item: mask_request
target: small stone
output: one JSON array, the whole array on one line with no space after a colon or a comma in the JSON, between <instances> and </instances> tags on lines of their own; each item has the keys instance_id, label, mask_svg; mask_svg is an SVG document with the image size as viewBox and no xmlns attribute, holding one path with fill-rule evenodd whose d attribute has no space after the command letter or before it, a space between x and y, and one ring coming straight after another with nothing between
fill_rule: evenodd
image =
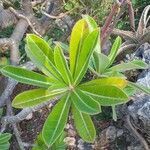
<instances>
[{"instance_id":1,"label":"small stone","mask_svg":"<svg viewBox=\"0 0 150 150\"><path fill-rule=\"evenodd\" d=\"M76 132L72 129L69 129L68 131L68 135L71 137L75 137L76 136Z\"/></svg>"},{"instance_id":2,"label":"small stone","mask_svg":"<svg viewBox=\"0 0 150 150\"><path fill-rule=\"evenodd\" d=\"M32 119L33 115L33 113L29 113L31 114L27 115L26 120L28 120Z\"/></svg>"},{"instance_id":3,"label":"small stone","mask_svg":"<svg viewBox=\"0 0 150 150\"><path fill-rule=\"evenodd\" d=\"M53 105L51 102L48 106L48 108L51 108Z\"/></svg>"},{"instance_id":4,"label":"small stone","mask_svg":"<svg viewBox=\"0 0 150 150\"><path fill-rule=\"evenodd\" d=\"M84 150L84 142L81 138L78 142L78 144L77 148L80 150Z\"/></svg>"},{"instance_id":5,"label":"small stone","mask_svg":"<svg viewBox=\"0 0 150 150\"><path fill-rule=\"evenodd\" d=\"M82 139L79 139L78 141L78 145L77 146L78 150L92 150L93 148L92 149L93 145L92 144L84 142Z\"/></svg>"},{"instance_id":6,"label":"small stone","mask_svg":"<svg viewBox=\"0 0 150 150\"><path fill-rule=\"evenodd\" d=\"M68 129L70 128L70 124L68 123L67 122L65 129L69 130Z\"/></svg>"},{"instance_id":7,"label":"small stone","mask_svg":"<svg viewBox=\"0 0 150 150\"><path fill-rule=\"evenodd\" d=\"M75 142L76 142L75 138L71 137L66 137L64 140L64 141L68 146L75 147Z\"/></svg>"},{"instance_id":8,"label":"small stone","mask_svg":"<svg viewBox=\"0 0 150 150\"><path fill-rule=\"evenodd\" d=\"M39 113L42 113L43 110L41 109L40 108Z\"/></svg>"}]
</instances>

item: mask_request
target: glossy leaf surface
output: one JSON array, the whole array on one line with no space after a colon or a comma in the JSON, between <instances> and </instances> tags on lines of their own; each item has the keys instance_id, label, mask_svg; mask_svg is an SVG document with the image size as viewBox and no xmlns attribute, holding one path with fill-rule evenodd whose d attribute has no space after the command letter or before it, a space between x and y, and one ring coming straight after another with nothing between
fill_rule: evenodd
<instances>
[{"instance_id":1,"label":"glossy leaf surface","mask_svg":"<svg viewBox=\"0 0 150 150\"><path fill-rule=\"evenodd\" d=\"M68 115L70 107L70 100L69 102L70 96L68 95L66 96L64 96L55 106L52 111L49 115L45 123L44 124L43 130L42 131L42 135L45 142L47 146L52 146L52 144L56 141L63 131L65 126L67 122Z\"/></svg>"},{"instance_id":2,"label":"glossy leaf surface","mask_svg":"<svg viewBox=\"0 0 150 150\"><path fill-rule=\"evenodd\" d=\"M106 86L96 85L92 85L90 86L85 86L81 88L81 89L86 92L85 93L90 95L91 96L98 102L99 102L100 105L104 106L108 106L120 104L124 103L128 101L128 97L124 91L119 88L115 86L108 85Z\"/></svg>"},{"instance_id":3,"label":"glossy leaf surface","mask_svg":"<svg viewBox=\"0 0 150 150\"><path fill-rule=\"evenodd\" d=\"M19 82L32 85L42 87L47 88L53 84L54 82L58 82L53 78L47 77L38 73L31 71L18 67L10 66L5 66L7 67L3 67L1 70L2 74L3 74L8 77L10 77L14 79Z\"/></svg>"},{"instance_id":4,"label":"glossy leaf surface","mask_svg":"<svg viewBox=\"0 0 150 150\"><path fill-rule=\"evenodd\" d=\"M101 111L100 108L99 104L91 97L83 92L84 91L78 90L77 89L72 93L71 97L74 104L77 109L82 112L89 114L96 114L100 112Z\"/></svg>"},{"instance_id":5,"label":"glossy leaf surface","mask_svg":"<svg viewBox=\"0 0 150 150\"><path fill-rule=\"evenodd\" d=\"M65 89L51 90L52 91L45 89L36 89L32 90L26 91L16 96L12 103L12 106L16 108L21 108L32 107L41 103L49 100L57 96L57 95L61 95L62 94L66 91Z\"/></svg>"},{"instance_id":6,"label":"glossy leaf surface","mask_svg":"<svg viewBox=\"0 0 150 150\"><path fill-rule=\"evenodd\" d=\"M84 39L85 31L87 28L87 24L85 20L86 19L82 19L78 21L74 26L72 30L70 41L70 45L69 47L70 51L69 55L70 53L70 68L72 75L74 74L76 67L78 57L80 53L81 49Z\"/></svg>"},{"instance_id":7,"label":"glossy leaf surface","mask_svg":"<svg viewBox=\"0 0 150 150\"><path fill-rule=\"evenodd\" d=\"M65 83L70 84L71 84L72 78L68 65L62 50L59 46L55 47L54 54L54 56L55 64L62 77L65 82Z\"/></svg>"},{"instance_id":8,"label":"glossy leaf surface","mask_svg":"<svg viewBox=\"0 0 150 150\"><path fill-rule=\"evenodd\" d=\"M99 86L103 86L110 85L115 86L122 89L125 87L126 87L127 83L127 80L123 79L125 78L113 77L106 77L108 78L103 78L97 79L87 82L84 83L80 85L81 89L83 87L84 88L86 86L94 86L98 85Z\"/></svg>"},{"instance_id":9,"label":"glossy leaf surface","mask_svg":"<svg viewBox=\"0 0 150 150\"><path fill-rule=\"evenodd\" d=\"M75 126L77 130L78 133L84 141L92 143L92 141L93 143L96 137L96 131L93 123L90 116L87 114L85 114L79 111L78 110L74 105L72 108L72 112L74 120Z\"/></svg>"},{"instance_id":10,"label":"glossy leaf surface","mask_svg":"<svg viewBox=\"0 0 150 150\"><path fill-rule=\"evenodd\" d=\"M86 72L87 71L90 59L96 45L98 39L99 33L99 29L97 29L95 30L89 34L85 40L84 40L80 55L79 56L77 63L77 65L74 77L75 83L78 84L82 79Z\"/></svg>"},{"instance_id":11,"label":"glossy leaf surface","mask_svg":"<svg viewBox=\"0 0 150 150\"><path fill-rule=\"evenodd\" d=\"M52 75L56 78L60 80L61 80L61 77L54 64L54 58L52 50L51 50L48 45L48 47L46 50L45 46L46 48L48 44L42 39L36 36L31 34L32 35L28 35L26 39L27 41L27 46L26 51L31 60L35 63L35 65L40 68L39 69L45 73L49 72L48 73L48 77L50 73Z\"/></svg>"}]
</instances>

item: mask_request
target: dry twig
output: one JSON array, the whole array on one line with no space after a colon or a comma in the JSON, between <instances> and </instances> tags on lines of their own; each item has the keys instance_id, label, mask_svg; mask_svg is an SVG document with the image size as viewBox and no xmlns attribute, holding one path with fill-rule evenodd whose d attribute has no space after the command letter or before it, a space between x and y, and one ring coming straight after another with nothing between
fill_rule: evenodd
<instances>
[{"instance_id":1,"label":"dry twig","mask_svg":"<svg viewBox=\"0 0 150 150\"><path fill-rule=\"evenodd\" d=\"M136 129L134 127L131 122L131 119L129 115L128 115L126 119L127 123L131 129L134 135L138 138L140 142L143 146L145 150L149 150L150 149L147 142L146 141L142 136L143 135L140 135Z\"/></svg>"}]
</instances>

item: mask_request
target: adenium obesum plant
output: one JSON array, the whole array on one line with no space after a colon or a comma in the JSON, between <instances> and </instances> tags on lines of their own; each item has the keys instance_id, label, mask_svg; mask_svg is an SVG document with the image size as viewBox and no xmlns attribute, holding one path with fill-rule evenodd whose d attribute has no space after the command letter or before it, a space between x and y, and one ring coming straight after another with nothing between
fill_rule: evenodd
<instances>
[{"instance_id":1,"label":"adenium obesum plant","mask_svg":"<svg viewBox=\"0 0 150 150\"><path fill-rule=\"evenodd\" d=\"M3 67L1 71L5 76L10 77L20 82L27 84L33 85L39 87L38 89L29 90L22 93L16 96L11 105L16 108L21 108L32 107L40 104L46 101L52 100L55 98L60 99L57 103L53 108L44 124L41 135L45 143L50 148L56 140L60 137L65 127L68 118L69 112L72 114L75 126L79 135L80 135L82 139L88 142L92 142L95 140L96 134L95 128L90 116L101 112L101 106L112 106L124 103L128 101L128 96L124 90L128 83L126 79L118 77L103 77L86 82L83 83L82 80L85 75L89 66L90 60L93 56L93 52L100 48L100 30L95 24L93 19L87 16L86 17L78 21L73 28L71 35L70 43L69 48L69 63L66 59L60 46L56 45L54 49L51 48L46 41L41 38L37 36L32 34L28 34L26 38L26 52L28 56L32 61L44 74L44 75L18 67L10 66Z\"/></svg>"}]
</instances>

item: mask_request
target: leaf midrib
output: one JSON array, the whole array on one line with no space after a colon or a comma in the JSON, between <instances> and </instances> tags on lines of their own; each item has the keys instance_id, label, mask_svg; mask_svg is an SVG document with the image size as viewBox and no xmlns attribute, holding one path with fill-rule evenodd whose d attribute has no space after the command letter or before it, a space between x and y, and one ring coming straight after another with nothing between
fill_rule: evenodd
<instances>
[{"instance_id":1,"label":"leaf midrib","mask_svg":"<svg viewBox=\"0 0 150 150\"><path fill-rule=\"evenodd\" d=\"M92 140L92 136L91 138L90 133L86 125L86 121L85 123L84 118L81 112L79 110L79 113L81 117L81 118L83 121L83 123L87 132L90 139Z\"/></svg>"},{"instance_id":2,"label":"leaf midrib","mask_svg":"<svg viewBox=\"0 0 150 150\"><path fill-rule=\"evenodd\" d=\"M83 66L80 71L80 72L76 78L74 82L76 84L77 84L80 77L83 72L84 69L86 65L87 64L92 52L94 51L94 50L93 46L94 48L95 43L94 41L91 47L93 47L90 49L93 49L93 51L90 51L89 55L88 55L86 60ZM84 41L89 37L91 37L89 35L91 34L88 35L88 36ZM96 39L97 39L97 38L96 37ZM96 41L96 40L95 39L95 41ZM79 55L79 57L80 57L80 56Z\"/></svg>"},{"instance_id":3,"label":"leaf midrib","mask_svg":"<svg viewBox=\"0 0 150 150\"><path fill-rule=\"evenodd\" d=\"M67 78L68 83L67 84L69 83L70 85L71 83L71 79L70 81L69 74L71 77L71 75L69 71L67 63L65 59L63 60L62 56L63 58L63 53L62 55L60 51L60 55L58 55L61 60L65 73L65 74ZM60 74L63 74L60 72L59 70ZM65 83L67 82L65 81L64 81ZM64 80L64 79L63 78L63 80Z\"/></svg>"},{"instance_id":4,"label":"leaf midrib","mask_svg":"<svg viewBox=\"0 0 150 150\"><path fill-rule=\"evenodd\" d=\"M82 100L82 97L81 99L79 95L81 94L79 94L75 91L74 90L75 95L80 99L83 104L84 102L84 106L85 105L90 109L94 111L92 112L96 112L94 108L93 110L92 107L91 107ZM82 91L81 90L81 92L82 92ZM94 100L93 99L93 101L94 101ZM79 109L79 111L80 111L80 110Z\"/></svg>"},{"instance_id":5,"label":"leaf midrib","mask_svg":"<svg viewBox=\"0 0 150 150\"><path fill-rule=\"evenodd\" d=\"M119 99L124 100L128 98L119 98L121 97L116 98L112 97L99 95L97 94L91 93L87 91L83 91L86 93L92 96L93 96L106 99L110 99L117 100Z\"/></svg>"},{"instance_id":6,"label":"leaf midrib","mask_svg":"<svg viewBox=\"0 0 150 150\"><path fill-rule=\"evenodd\" d=\"M52 68L51 68L57 75L57 76L53 73L48 69L50 68L47 68L48 71L52 74L53 74L53 76L59 80L60 79L62 79L61 75L57 68L55 66L51 61L50 59L49 61L49 59L45 54L38 46L34 41L34 39L33 41L31 37L30 40L34 43L35 43L36 46L42 54L44 57L45 55L45 57L47 61L50 65ZM30 51L32 54L33 56L33 53L34 52ZM44 67L45 67L45 66L44 65ZM54 71L54 69L55 69L55 70Z\"/></svg>"},{"instance_id":7,"label":"leaf midrib","mask_svg":"<svg viewBox=\"0 0 150 150\"><path fill-rule=\"evenodd\" d=\"M47 85L52 85L48 83L50 82L45 82L37 80L34 80L30 78L19 76L16 75L18 74L14 74L10 72L4 70L2 71L8 74L12 75L18 78L25 80L25 79L28 80L38 83L44 84Z\"/></svg>"},{"instance_id":8,"label":"leaf midrib","mask_svg":"<svg viewBox=\"0 0 150 150\"><path fill-rule=\"evenodd\" d=\"M70 97L70 95L69 93L66 99L66 101L62 110L62 112L60 116L58 121L57 126L56 126L50 141L52 141L53 137L54 137L56 132L58 128L58 124L59 125L62 118L62 116L64 113L64 111L67 105L68 101ZM59 136L61 133L57 136L59 137ZM52 142L51 145L53 144Z\"/></svg>"},{"instance_id":9,"label":"leaf midrib","mask_svg":"<svg viewBox=\"0 0 150 150\"><path fill-rule=\"evenodd\" d=\"M18 104L20 105L31 102L35 101L39 99L50 97L52 96L61 94L65 92L67 90L61 90L63 91L59 91L58 93L55 93L43 96L37 98L31 99L27 101L20 103ZM15 106L17 106L16 104ZM55 92L55 91L54 90L54 92Z\"/></svg>"},{"instance_id":10,"label":"leaf midrib","mask_svg":"<svg viewBox=\"0 0 150 150\"><path fill-rule=\"evenodd\" d=\"M81 32L81 41L80 39L79 44L77 48L75 61L74 65L73 78L75 74L75 73L77 69L77 62L79 58L80 53L82 46L82 44L84 40L83 37L84 35L85 23L86 25L85 21L82 29Z\"/></svg>"}]
</instances>

